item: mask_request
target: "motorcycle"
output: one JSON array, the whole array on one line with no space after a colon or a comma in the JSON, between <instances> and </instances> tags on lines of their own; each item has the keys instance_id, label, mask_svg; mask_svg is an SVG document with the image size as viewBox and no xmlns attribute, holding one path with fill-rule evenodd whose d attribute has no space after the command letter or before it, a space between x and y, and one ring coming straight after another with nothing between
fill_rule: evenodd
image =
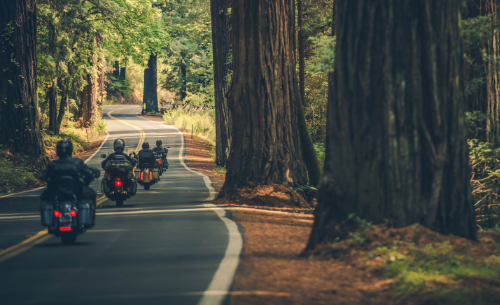
<instances>
[{"instance_id":1,"label":"motorcycle","mask_svg":"<svg viewBox=\"0 0 500 305\"><path fill-rule=\"evenodd\" d=\"M115 202L117 207L123 206L124 201L135 195L137 191L137 183L133 174L133 164L124 158L118 159L122 156L117 156L116 159L107 161L104 168L106 173L101 182L101 190L105 195L106 197ZM101 155L101 158L106 158L105 154Z\"/></svg>"},{"instance_id":2,"label":"motorcycle","mask_svg":"<svg viewBox=\"0 0 500 305\"><path fill-rule=\"evenodd\" d=\"M159 176L161 176L164 170L163 160L162 158L162 154L160 153L155 153L156 161L155 168L157 168L159 173Z\"/></svg>"},{"instance_id":3,"label":"motorcycle","mask_svg":"<svg viewBox=\"0 0 500 305\"><path fill-rule=\"evenodd\" d=\"M144 163L138 170L136 167L135 173L137 181L140 185L144 187L145 190L149 190L151 185L152 185L159 181L159 169L153 165L149 163Z\"/></svg>"},{"instance_id":4,"label":"motorcycle","mask_svg":"<svg viewBox=\"0 0 500 305\"><path fill-rule=\"evenodd\" d=\"M95 205L91 199L78 199L78 195L81 191L81 186L83 183L75 169L67 169L64 174L56 177L53 183L56 189L57 194L53 200L49 201L42 200L40 208L41 218L41 224L48 228L48 233L60 237L63 244L70 244L75 242L77 235L83 233L89 228L94 226L94 221L93 216L95 212ZM94 172L95 179L99 177L99 172ZM50 178L45 180L50 183Z\"/></svg>"}]
</instances>

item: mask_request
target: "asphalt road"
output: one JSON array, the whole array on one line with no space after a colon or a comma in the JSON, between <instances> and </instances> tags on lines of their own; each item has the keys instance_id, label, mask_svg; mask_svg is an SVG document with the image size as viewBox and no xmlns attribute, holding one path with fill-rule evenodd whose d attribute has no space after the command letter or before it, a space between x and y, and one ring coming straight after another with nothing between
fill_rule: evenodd
<instances>
[{"instance_id":1,"label":"asphalt road","mask_svg":"<svg viewBox=\"0 0 500 305\"><path fill-rule=\"evenodd\" d=\"M168 157L170 168L161 177L161 181L146 191L139 186L136 196L126 200L123 207L118 208L113 201L101 199L95 227L80 235L74 245L62 246L60 239L42 232L39 214L39 196L44 189L31 191L0 198L0 250L0 293L0 304L175 304L220 304L225 302L225 297L236 268L241 247L241 238L235 223L225 217L223 211L205 201L213 195L207 178L187 169L182 160L183 138L176 129L135 116L140 106L105 106L103 112L108 125L109 137L100 150L86 163L90 166L100 168L102 153L109 154L112 150L112 143L117 137L126 141L126 150L134 151L143 139L153 147L157 139L161 139L165 147L170 146ZM100 178L92 186L100 195Z\"/></svg>"}]
</instances>

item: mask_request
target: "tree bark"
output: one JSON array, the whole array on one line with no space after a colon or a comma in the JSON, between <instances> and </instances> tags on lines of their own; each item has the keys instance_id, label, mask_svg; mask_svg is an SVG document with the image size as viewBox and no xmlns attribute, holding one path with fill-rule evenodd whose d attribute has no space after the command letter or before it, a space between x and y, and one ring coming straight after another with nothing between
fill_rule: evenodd
<instances>
[{"instance_id":1,"label":"tree bark","mask_svg":"<svg viewBox=\"0 0 500 305\"><path fill-rule=\"evenodd\" d=\"M53 79L52 84L47 93L49 108L49 130L54 133L56 133L57 129L57 92L58 86L57 71L58 70L56 67L56 77Z\"/></svg>"},{"instance_id":2,"label":"tree bark","mask_svg":"<svg viewBox=\"0 0 500 305\"><path fill-rule=\"evenodd\" d=\"M69 97L69 77L64 84L63 92L61 96L61 100L60 104L59 111L57 118L55 134L59 134L60 133L60 129L65 112L68 105Z\"/></svg>"},{"instance_id":3,"label":"tree bark","mask_svg":"<svg viewBox=\"0 0 500 305\"><path fill-rule=\"evenodd\" d=\"M304 36L302 26L303 28L303 15L302 0L297 0L298 22L298 48L299 72L299 89L301 101L304 107L306 102L305 99L305 50L304 41L305 37Z\"/></svg>"},{"instance_id":4,"label":"tree bark","mask_svg":"<svg viewBox=\"0 0 500 305\"><path fill-rule=\"evenodd\" d=\"M227 81L228 74L230 70L230 64L227 63L230 49L230 19L228 11L230 7L230 0L211 0L212 41L213 51L214 83L215 116L216 130L216 164L219 166L224 166L227 160L226 149L229 145L230 141L230 133L228 129L230 125L230 121L229 110L227 104L227 92L229 88Z\"/></svg>"},{"instance_id":5,"label":"tree bark","mask_svg":"<svg viewBox=\"0 0 500 305\"><path fill-rule=\"evenodd\" d=\"M471 192L464 108L463 57L459 29L460 9L458 0L442 1L424 0L366 1L339 0L337 5L336 26L337 41L333 80L329 87L325 170L321 180L314 224L307 247L312 250L320 242L328 242L342 235L335 227L352 213L364 219L377 223L387 221L394 226L405 226L415 223L420 223L438 232L476 239L476 230Z\"/></svg>"},{"instance_id":6,"label":"tree bark","mask_svg":"<svg viewBox=\"0 0 500 305\"><path fill-rule=\"evenodd\" d=\"M0 32L2 36L0 40L0 65L2 72L0 79L0 144L16 152L21 152L41 161L40 166L46 162L45 149L42 139L39 124L39 117L37 104L36 61L36 0L18 0L16 1L0 1Z\"/></svg>"},{"instance_id":7,"label":"tree bark","mask_svg":"<svg viewBox=\"0 0 500 305\"><path fill-rule=\"evenodd\" d=\"M180 67L181 79L182 84L181 85L181 101L184 101L187 96L187 69L184 58L184 55L181 51L182 62Z\"/></svg>"},{"instance_id":8,"label":"tree bark","mask_svg":"<svg viewBox=\"0 0 500 305\"><path fill-rule=\"evenodd\" d=\"M126 77L126 67L121 67L120 70L120 77L121 79L125 79Z\"/></svg>"},{"instance_id":9,"label":"tree bark","mask_svg":"<svg viewBox=\"0 0 500 305\"><path fill-rule=\"evenodd\" d=\"M295 64L295 42L294 15L295 7L293 1L238 0L233 2L232 14L233 54L233 80L228 96L228 104L231 111L233 124L233 138L228 159L226 179L220 197L224 196L225 192L251 184L282 184L286 186L304 185L307 180L305 169L302 162L302 154L297 122L297 96Z\"/></svg>"},{"instance_id":10,"label":"tree bark","mask_svg":"<svg viewBox=\"0 0 500 305\"><path fill-rule=\"evenodd\" d=\"M92 114L92 84L91 75L88 73L86 76L85 80L87 83L84 88L81 95L81 103L82 119L83 127L88 128L91 126Z\"/></svg>"},{"instance_id":11,"label":"tree bark","mask_svg":"<svg viewBox=\"0 0 500 305\"><path fill-rule=\"evenodd\" d=\"M152 53L149 58L148 63L148 69L145 69L144 84L144 94L143 101L146 105L148 110L158 112L157 84L157 55Z\"/></svg>"}]
</instances>

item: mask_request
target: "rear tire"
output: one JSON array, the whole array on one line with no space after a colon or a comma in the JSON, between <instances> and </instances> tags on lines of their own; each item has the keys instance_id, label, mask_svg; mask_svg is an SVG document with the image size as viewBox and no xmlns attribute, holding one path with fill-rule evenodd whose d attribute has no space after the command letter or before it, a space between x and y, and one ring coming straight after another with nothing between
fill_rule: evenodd
<instances>
[{"instance_id":1,"label":"rear tire","mask_svg":"<svg viewBox=\"0 0 500 305\"><path fill-rule=\"evenodd\" d=\"M124 200L123 199L119 199L117 200L116 201L116 206L119 207L123 206Z\"/></svg>"},{"instance_id":2,"label":"rear tire","mask_svg":"<svg viewBox=\"0 0 500 305\"><path fill-rule=\"evenodd\" d=\"M150 185L144 185L144 189L147 190L151 189L150 188Z\"/></svg>"},{"instance_id":3,"label":"rear tire","mask_svg":"<svg viewBox=\"0 0 500 305\"><path fill-rule=\"evenodd\" d=\"M61 240L63 245L68 245L73 244L76 240L76 235L72 234L65 234L61 236Z\"/></svg>"}]
</instances>

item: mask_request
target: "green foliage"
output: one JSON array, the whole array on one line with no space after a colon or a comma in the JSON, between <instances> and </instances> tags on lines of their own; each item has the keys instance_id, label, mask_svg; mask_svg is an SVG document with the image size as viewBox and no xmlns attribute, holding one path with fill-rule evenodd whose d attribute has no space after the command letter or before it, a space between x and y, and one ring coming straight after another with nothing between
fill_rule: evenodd
<instances>
[{"instance_id":1,"label":"green foliage","mask_svg":"<svg viewBox=\"0 0 500 305\"><path fill-rule=\"evenodd\" d=\"M333 72L335 55L335 51L336 37L332 36L323 35L318 37L310 37L309 41L314 48L314 54L310 57L308 62L311 72L320 72L326 74Z\"/></svg>"},{"instance_id":2,"label":"green foliage","mask_svg":"<svg viewBox=\"0 0 500 305\"><path fill-rule=\"evenodd\" d=\"M324 143L314 143L314 147L317 155L318 156L318 160L320 165L320 168L323 172L325 157L325 147Z\"/></svg>"},{"instance_id":3,"label":"green foliage","mask_svg":"<svg viewBox=\"0 0 500 305\"><path fill-rule=\"evenodd\" d=\"M184 93L187 97L181 102L193 106L209 106L213 104L213 76L211 34L210 2L201 0L162 0L159 5L163 12L163 22L168 29L170 37L165 49L166 55L165 68L161 71L166 79L162 85L165 89L175 92L179 101Z\"/></svg>"},{"instance_id":4,"label":"green foliage","mask_svg":"<svg viewBox=\"0 0 500 305\"><path fill-rule=\"evenodd\" d=\"M392 246L382 246L371 252L368 256L384 262L379 268L383 271L383 275L388 278L393 278L398 292L403 294L414 293L424 293L430 296L435 295L446 296L444 304L451 304L448 293L452 289L440 287L452 287L457 284L468 279L483 280L492 283L500 284L500 257L494 255L483 261L476 261L468 255L455 252L449 242L435 243L430 243L422 245L417 245L411 242L395 240ZM470 291L464 295L474 294L477 298L478 291Z\"/></svg>"},{"instance_id":5,"label":"green foliage","mask_svg":"<svg viewBox=\"0 0 500 305\"><path fill-rule=\"evenodd\" d=\"M24 158L21 156L5 155L0 150L0 195L3 195L19 191L35 185L37 181L37 173L32 170L30 165L25 161L29 158Z\"/></svg>"},{"instance_id":6,"label":"green foliage","mask_svg":"<svg viewBox=\"0 0 500 305\"><path fill-rule=\"evenodd\" d=\"M178 108L166 111L163 117L166 123L172 125L185 131L193 131L193 134L201 137L213 144L215 143L215 113L213 109L207 109L186 107L184 108Z\"/></svg>"},{"instance_id":7,"label":"green foliage","mask_svg":"<svg viewBox=\"0 0 500 305\"><path fill-rule=\"evenodd\" d=\"M499 193L500 191L500 148L495 147L493 143L486 142L482 142L476 139L470 139L468 142L470 147L469 152L469 157L472 170L472 177L471 181L473 197L474 197L477 223L481 227L490 228L494 227L500 223Z\"/></svg>"},{"instance_id":8,"label":"green foliage","mask_svg":"<svg viewBox=\"0 0 500 305\"><path fill-rule=\"evenodd\" d=\"M124 79L120 77L116 77L112 74L108 74L107 76L108 82L107 89L108 95L120 95L126 98L130 98L131 97L132 89L131 84L128 78Z\"/></svg>"}]
</instances>

